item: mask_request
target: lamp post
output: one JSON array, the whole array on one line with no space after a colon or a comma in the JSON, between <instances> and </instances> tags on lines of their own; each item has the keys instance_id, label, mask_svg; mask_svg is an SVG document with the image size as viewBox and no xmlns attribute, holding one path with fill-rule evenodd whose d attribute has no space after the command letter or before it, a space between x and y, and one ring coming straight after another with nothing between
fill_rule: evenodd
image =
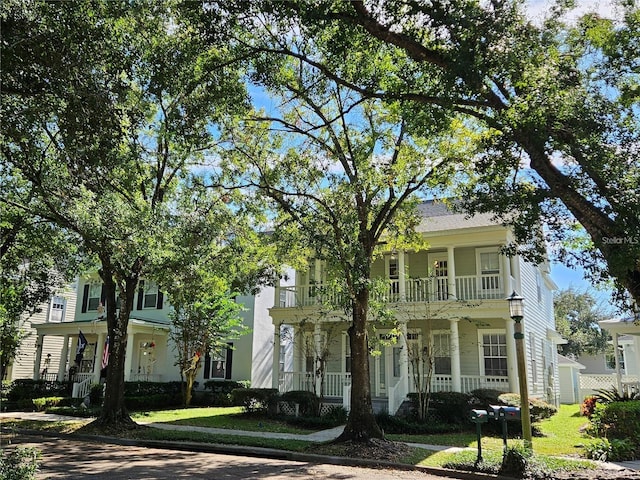
<instances>
[{"instance_id":1,"label":"lamp post","mask_svg":"<svg viewBox=\"0 0 640 480\"><path fill-rule=\"evenodd\" d=\"M510 317L515 321L514 336L516 348L518 378L521 408L521 423L525 449L532 451L532 443L531 422L528 393L527 376L527 370L525 360L524 338L522 321L524 312L524 298L518 295L514 290L513 293L506 299L509 303Z\"/></svg>"}]
</instances>

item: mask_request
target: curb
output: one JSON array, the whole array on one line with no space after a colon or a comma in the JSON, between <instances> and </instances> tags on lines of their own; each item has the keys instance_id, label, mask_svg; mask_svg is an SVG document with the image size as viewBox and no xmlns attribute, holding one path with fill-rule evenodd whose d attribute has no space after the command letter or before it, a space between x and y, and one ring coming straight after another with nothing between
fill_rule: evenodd
<instances>
[{"instance_id":1,"label":"curb","mask_svg":"<svg viewBox=\"0 0 640 480\"><path fill-rule=\"evenodd\" d=\"M421 472L437 476L462 480L514 480L512 477L434 467L403 464L385 461L380 461L347 457L331 456L303 453L260 447L250 447L221 444L208 444L196 442L178 442L155 440L124 439L116 437L77 434L67 435L37 430L23 429L11 429L11 432L34 436L71 439L81 441L106 443L125 446L131 446L203 453L225 454L232 455L295 461L318 464L342 465L346 466ZM0 431L5 432L3 427Z\"/></svg>"}]
</instances>

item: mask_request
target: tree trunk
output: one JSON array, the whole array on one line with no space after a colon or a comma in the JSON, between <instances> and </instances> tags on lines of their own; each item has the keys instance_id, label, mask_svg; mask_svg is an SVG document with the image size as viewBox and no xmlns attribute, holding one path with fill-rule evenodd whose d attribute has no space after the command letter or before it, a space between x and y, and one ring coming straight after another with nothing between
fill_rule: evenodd
<instances>
[{"instance_id":1,"label":"tree trunk","mask_svg":"<svg viewBox=\"0 0 640 480\"><path fill-rule=\"evenodd\" d=\"M110 351L106 382L105 395L101 415L94 423L106 431L136 428L137 424L132 420L125 406L124 394L125 388L124 381L128 323L138 282L136 278L127 279L124 295L121 302L120 314L116 316L116 285L113 279L113 275L106 271L102 275L107 301L107 313L108 333L110 340ZM96 362L102 360L96 358Z\"/></svg>"},{"instance_id":2,"label":"tree trunk","mask_svg":"<svg viewBox=\"0 0 640 480\"><path fill-rule=\"evenodd\" d=\"M369 287L361 287L356 296L353 307L353 321L348 331L351 349L351 408L347 423L343 432L336 440L336 442L352 441L365 442L373 438L382 439L383 435L376 421L373 411L372 405L370 384L369 351L367 333L367 320Z\"/></svg>"}]
</instances>

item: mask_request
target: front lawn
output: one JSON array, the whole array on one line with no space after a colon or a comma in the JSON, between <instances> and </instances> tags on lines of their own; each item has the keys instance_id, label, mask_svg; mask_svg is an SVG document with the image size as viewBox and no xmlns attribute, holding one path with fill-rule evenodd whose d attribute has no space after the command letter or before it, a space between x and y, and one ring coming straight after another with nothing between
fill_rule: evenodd
<instances>
[{"instance_id":1,"label":"front lawn","mask_svg":"<svg viewBox=\"0 0 640 480\"><path fill-rule=\"evenodd\" d=\"M589 421L579 413L579 405L561 405L557 414L541 422L537 426L543 436L534 436L533 441L533 449L535 453L551 455L577 455L581 453L581 445L590 438L579 431ZM386 437L391 440L415 443L477 448L476 434L472 432L425 435L409 435L390 434ZM490 436L483 433L482 442L483 449L501 451L503 447L503 441L501 436ZM520 442L509 438L508 445Z\"/></svg>"},{"instance_id":2,"label":"front lawn","mask_svg":"<svg viewBox=\"0 0 640 480\"><path fill-rule=\"evenodd\" d=\"M282 433L307 434L312 433L317 430L305 429L287 424L286 422L257 415L244 413L242 407L210 407L206 408L195 408L139 412L133 413L132 417L134 421L142 423L162 423L203 427L241 430L250 431L260 431Z\"/></svg>"}]
</instances>

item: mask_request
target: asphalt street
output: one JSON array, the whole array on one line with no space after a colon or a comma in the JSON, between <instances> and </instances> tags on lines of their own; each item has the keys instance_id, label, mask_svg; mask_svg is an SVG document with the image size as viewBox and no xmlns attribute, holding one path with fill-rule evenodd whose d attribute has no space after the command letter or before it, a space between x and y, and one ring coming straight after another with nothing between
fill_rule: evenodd
<instances>
[{"instance_id":1,"label":"asphalt street","mask_svg":"<svg viewBox=\"0 0 640 480\"><path fill-rule=\"evenodd\" d=\"M12 448L16 446L33 446L42 451L41 467L38 479L59 480L63 479L122 480L128 479L135 480L202 479L212 480L225 479L241 480L256 479L287 480L292 479L343 480L390 480L394 479L413 480L435 480L444 478L420 472L399 470L384 470L336 465L317 464L293 461L208 453L200 453L80 441L32 435L15 435L10 439L11 445L6 444L7 438L3 438L3 448Z\"/></svg>"}]
</instances>

